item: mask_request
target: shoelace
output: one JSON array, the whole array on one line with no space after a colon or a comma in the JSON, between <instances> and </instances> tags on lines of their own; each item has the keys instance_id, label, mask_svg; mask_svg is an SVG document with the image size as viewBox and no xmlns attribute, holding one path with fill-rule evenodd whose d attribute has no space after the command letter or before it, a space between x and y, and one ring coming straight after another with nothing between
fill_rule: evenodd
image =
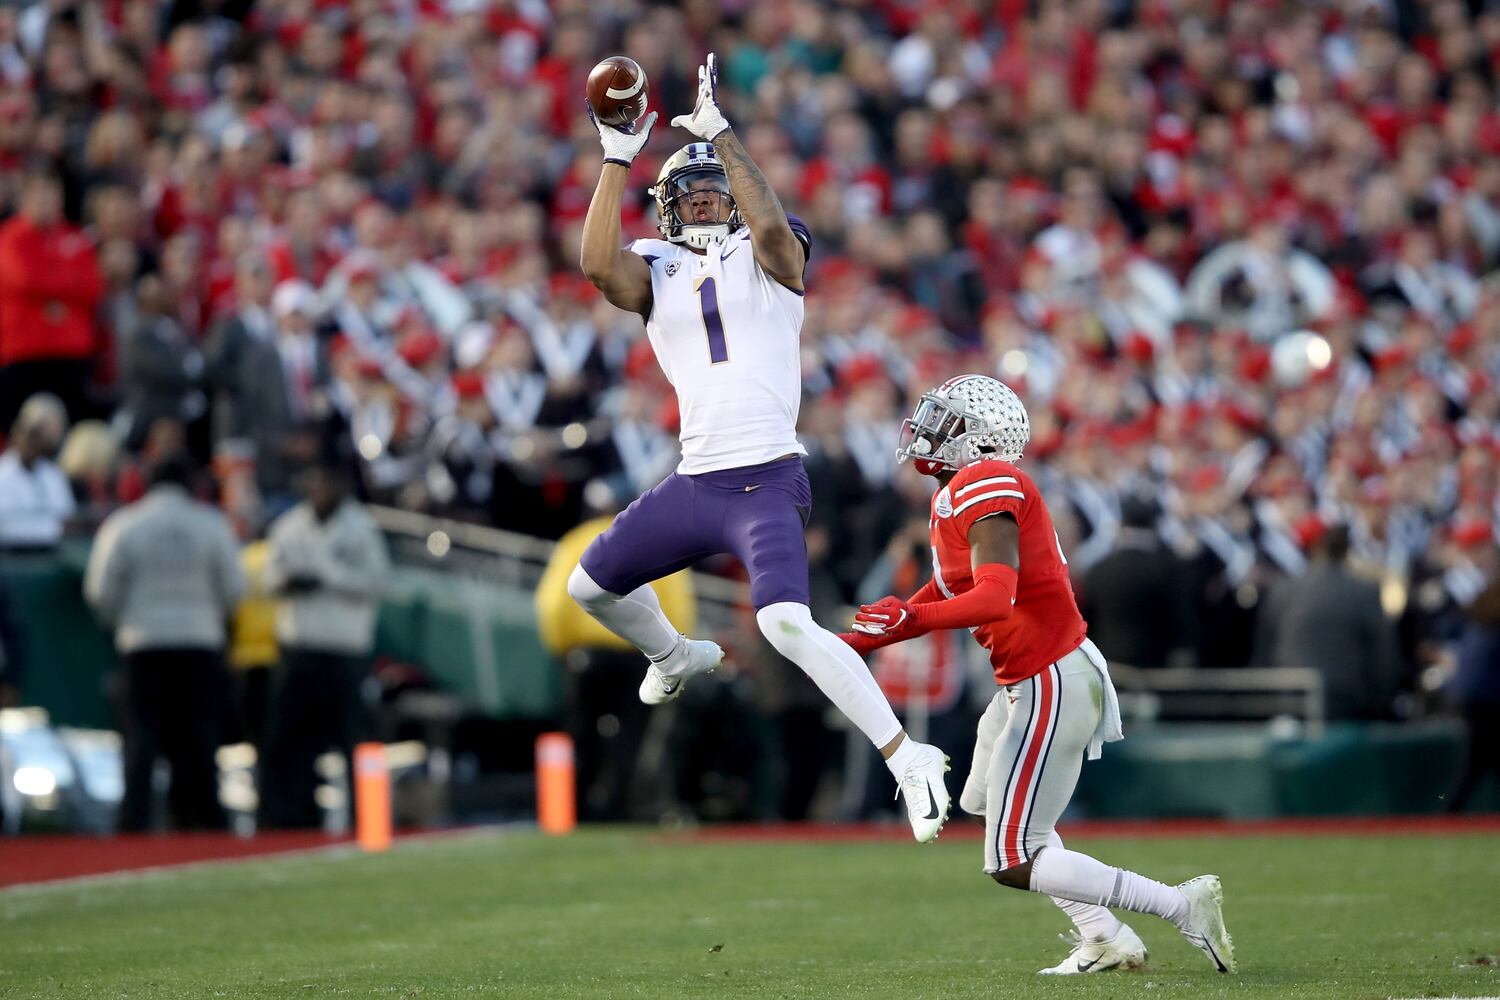
<instances>
[{"instance_id":1,"label":"shoelace","mask_svg":"<svg viewBox=\"0 0 1500 1000\"><path fill-rule=\"evenodd\" d=\"M898 786L896 794L893 798L904 798L909 812L926 807L921 798L920 793L927 791L929 787L925 776L918 767L914 766L904 773Z\"/></svg>"}]
</instances>

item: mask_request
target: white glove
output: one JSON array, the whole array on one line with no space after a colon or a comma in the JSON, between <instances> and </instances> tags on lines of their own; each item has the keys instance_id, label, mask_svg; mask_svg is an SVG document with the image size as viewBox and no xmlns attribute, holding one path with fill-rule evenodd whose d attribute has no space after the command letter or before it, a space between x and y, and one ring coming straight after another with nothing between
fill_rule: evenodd
<instances>
[{"instance_id":1,"label":"white glove","mask_svg":"<svg viewBox=\"0 0 1500 1000\"><path fill-rule=\"evenodd\" d=\"M628 167L646 144L658 115L654 111L645 116L639 123L639 130L634 124L621 127L608 126L598 121L590 103L586 99L585 103L590 121L596 126L604 153L604 163L615 163Z\"/></svg>"},{"instance_id":2,"label":"white glove","mask_svg":"<svg viewBox=\"0 0 1500 1000\"><path fill-rule=\"evenodd\" d=\"M717 72L715 54L709 53L705 64L698 70L699 86L697 102L691 115L679 115L670 122L675 127L682 127L699 137L710 142L731 127L716 104L716 88Z\"/></svg>"}]
</instances>

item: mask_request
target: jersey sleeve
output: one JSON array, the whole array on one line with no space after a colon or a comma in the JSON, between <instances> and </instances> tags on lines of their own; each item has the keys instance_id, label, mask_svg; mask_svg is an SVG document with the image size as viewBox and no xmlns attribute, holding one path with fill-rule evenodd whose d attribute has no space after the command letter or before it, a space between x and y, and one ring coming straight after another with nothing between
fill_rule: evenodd
<instances>
[{"instance_id":1,"label":"jersey sleeve","mask_svg":"<svg viewBox=\"0 0 1500 1000\"><path fill-rule=\"evenodd\" d=\"M1034 487L1013 469L1002 465L994 468L985 468L963 481L956 482L952 492L953 520L961 534L966 537L974 524L982 519L1000 514L1011 514L1019 523L1024 504L1030 500Z\"/></svg>"},{"instance_id":2,"label":"jersey sleeve","mask_svg":"<svg viewBox=\"0 0 1500 1000\"><path fill-rule=\"evenodd\" d=\"M624 247L626 251L634 253L644 258L650 268L663 255L660 246L660 241L646 238L633 240Z\"/></svg>"},{"instance_id":3,"label":"jersey sleeve","mask_svg":"<svg viewBox=\"0 0 1500 1000\"><path fill-rule=\"evenodd\" d=\"M805 256L805 262L810 260L812 252L812 240L810 230L804 221L799 217L788 214L787 217L789 225L794 235L802 245Z\"/></svg>"}]
</instances>

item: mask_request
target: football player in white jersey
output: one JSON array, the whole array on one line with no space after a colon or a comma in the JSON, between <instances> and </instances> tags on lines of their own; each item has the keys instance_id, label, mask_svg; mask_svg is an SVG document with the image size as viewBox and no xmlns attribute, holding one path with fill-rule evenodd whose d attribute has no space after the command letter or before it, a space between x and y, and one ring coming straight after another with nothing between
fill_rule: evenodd
<instances>
[{"instance_id":1,"label":"football player in white jersey","mask_svg":"<svg viewBox=\"0 0 1500 1000\"><path fill-rule=\"evenodd\" d=\"M733 553L747 566L759 627L776 650L797 664L876 746L899 783L917 841L935 839L948 815L947 758L938 748L909 739L858 654L814 621L808 606L808 564L803 532L812 503L795 429L800 401L799 335L803 318L804 270L812 245L807 227L787 214L717 106L715 56L700 68L696 109L672 121L700 138L666 160L654 188L662 239L641 239L621 249L621 205L631 162L644 146L657 116L650 113L635 130L597 124L605 161L586 219L581 252L581 269L613 305L642 315L656 358L679 396L682 460L675 473L632 503L586 551L568 583L571 595L607 628L636 645L651 660L639 696L650 705L675 699L691 677L714 670L724 655L717 643L685 638L668 621L648 583L718 553Z\"/></svg>"}]
</instances>

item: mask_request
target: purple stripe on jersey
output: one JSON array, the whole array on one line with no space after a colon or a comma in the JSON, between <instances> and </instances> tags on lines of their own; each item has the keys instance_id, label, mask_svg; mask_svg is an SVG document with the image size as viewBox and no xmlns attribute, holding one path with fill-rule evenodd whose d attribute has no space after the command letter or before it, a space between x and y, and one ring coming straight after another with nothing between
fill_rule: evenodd
<instances>
[{"instance_id":1,"label":"purple stripe on jersey","mask_svg":"<svg viewBox=\"0 0 1500 1000\"><path fill-rule=\"evenodd\" d=\"M711 363L720 364L729 361L729 355L717 299L716 283L712 277L707 277L702 280L698 290L700 299L702 317L709 342Z\"/></svg>"}]
</instances>

